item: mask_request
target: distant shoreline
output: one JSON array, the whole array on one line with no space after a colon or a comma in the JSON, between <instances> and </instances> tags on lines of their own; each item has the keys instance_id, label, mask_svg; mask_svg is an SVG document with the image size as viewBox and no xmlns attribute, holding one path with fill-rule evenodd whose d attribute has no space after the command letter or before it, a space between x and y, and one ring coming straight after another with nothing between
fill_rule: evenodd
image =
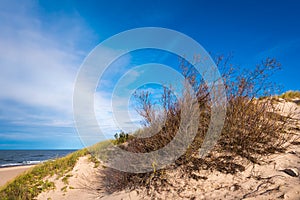
<instances>
[{"instance_id":1,"label":"distant shoreline","mask_svg":"<svg viewBox=\"0 0 300 200\"><path fill-rule=\"evenodd\" d=\"M14 167L21 166L25 166L37 164L42 163L46 161L53 160L58 158L63 157L75 151L77 151L72 149L64 150L59 149L54 149L52 150L0 150L0 168Z\"/></svg>"}]
</instances>

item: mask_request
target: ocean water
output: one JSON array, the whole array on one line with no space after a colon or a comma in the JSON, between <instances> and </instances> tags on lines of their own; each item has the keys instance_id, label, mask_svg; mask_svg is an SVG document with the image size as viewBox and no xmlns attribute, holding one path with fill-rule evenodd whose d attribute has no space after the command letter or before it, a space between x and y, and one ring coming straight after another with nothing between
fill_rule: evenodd
<instances>
[{"instance_id":1,"label":"ocean water","mask_svg":"<svg viewBox=\"0 0 300 200\"><path fill-rule=\"evenodd\" d=\"M57 158L65 156L77 150L0 150L0 168L3 167L18 166L34 164L38 164L38 163Z\"/></svg>"}]
</instances>

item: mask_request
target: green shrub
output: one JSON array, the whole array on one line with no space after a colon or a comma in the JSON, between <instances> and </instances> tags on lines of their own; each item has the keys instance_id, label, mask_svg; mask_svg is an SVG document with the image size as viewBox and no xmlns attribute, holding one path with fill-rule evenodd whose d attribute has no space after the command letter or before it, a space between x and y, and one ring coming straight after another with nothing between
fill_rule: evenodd
<instances>
[{"instance_id":1,"label":"green shrub","mask_svg":"<svg viewBox=\"0 0 300 200\"><path fill-rule=\"evenodd\" d=\"M113 143L116 145L124 143L129 139L129 135L128 133L124 133L122 130L120 133L117 133L114 135L115 139Z\"/></svg>"}]
</instances>

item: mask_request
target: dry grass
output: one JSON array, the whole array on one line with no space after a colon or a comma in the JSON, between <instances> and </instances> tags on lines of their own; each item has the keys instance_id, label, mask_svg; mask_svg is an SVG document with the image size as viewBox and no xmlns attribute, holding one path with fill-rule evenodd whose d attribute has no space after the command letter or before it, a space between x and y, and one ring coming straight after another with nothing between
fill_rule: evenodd
<instances>
[{"instance_id":1,"label":"dry grass","mask_svg":"<svg viewBox=\"0 0 300 200\"><path fill-rule=\"evenodd\" d=\"M280 98L282 98L288 100L300 99L300 91L288 91L278 96Z\"/></svg>"},{"instance_id":2,"label":"dry grass","mask_svg":"<svg viewBox=\"0 0 300 200\"><path fill-rule=\"evenodd\" d=\"M245 170L244 166L247 162L258 163L261 156L284 150L283 145L290 137L285 131L289 123L289 117L283 117L275 113L276 111L273 100L267 98L260 100L256 99L261 95L268 96L268 91L276 91L269 79L272 74L279 69L280 65L275 59L267 59L261 63L252 71L239 73L232 68L226 68L229 61L219 56L217 62L218 66L223 68L222 76L225 86L228 103L224 126L218 142L206 158L200 158L198 154L208 129L211 116L211 107L212 103L208 87L200 76L193 67L182 60L181 65L185 79L192 87L196 95L193 97L198 103L200 116L198 122L198 130L193 142L182 156L177 159L175 163L162 170L156 170L154 167L152 172L138 174L122 172L109 168L104 169L102 180L106 185L106 191L112 192L124 189L134 189L139 188L160 190L165 186L170 186L168 180L164 175L166 170L181 169L183 178L192 178L193 172L203 168L212 170L216 170L226 173L234 173ZM147 138L130 137L126 143L119 146L128 151L139 153L144 153L154 151L163 147L173 139L179 128L179 125L182 118L182 108L188 101L185 91L180 98L176 99L172 96L172 91L165 87L161 100L162 109L159 114L153 110L153 102L151 101L150 94L146 92L136 93L135 95L140 108L139 112L145 119L145 129L139 130L139 134L147 134L155 132L156 134ZM235 158L240 158L244 162L238 163ZM164 125L160 124L164 121Z\"/></svg>"}]
</instances>

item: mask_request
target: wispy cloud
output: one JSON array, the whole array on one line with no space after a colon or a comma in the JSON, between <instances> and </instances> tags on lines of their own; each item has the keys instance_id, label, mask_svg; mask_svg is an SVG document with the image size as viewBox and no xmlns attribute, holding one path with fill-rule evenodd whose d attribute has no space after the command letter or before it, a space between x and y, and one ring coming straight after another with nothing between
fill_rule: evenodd
<instances>
[{"instance_id":1,"label":"wispy cloud","mask_svg":"<svg viewBox=\"0 0 300 200\"><path fill-rule=\"evenodd\" d=\"M84 55L83 53L84 47L80 50L75 48L82 38L89 38L93 37L92 33L83 22L83 20L75 13L71 16L60 16L50 24L39 11L39 6L36 1L25 1L19 2L5 1L1 1L0 12L1 29L0 36L0 106L2 113L1 118L9 117L12 121L19 117L17 121L24 123L24 120L37 120L42 118L46 123L59 125L60 124L65 124L67 115L71 120L72 106L72 94L74 82L78 68ZM13 102L14 105L7 106L8 102ZM53 114L53 119L48 115L46 114ZM3 113L8 114L4 116Z\"/></svg>"},{"instance_id":2,"label":"wispy cloud","mask_svg":"<svg viewBox=\"0 0 300 200\"><path fill-rule=\"evenodd\" d=\"M38 1L28 0L23 1L3 0L0 4L0 22L1 26L0 37L0 134L0 146L7 146L5 140L15 147L23 140L27 141L30 147L30 140L39 141L45 140L54 142L67 143L78 145L78 137L76 141L72 138L76 136L73 119L72 104L75 79L82 62L92 48L97 45L97 37L76 10L71 9L66 12L46 11L40 6ZM127 97L120 93L116 94L114 102L110 97L116 84L122 84L123 92L139 87L144 84L142 80L155 79L159 73L161 79L168 82L169 73L158 70L132 70L122 83L117 82L130 67L134 67L144 62L131 63L131 55L127 54L114 62L100 79L98 90L95 94L95 113L103 133L109 137L121 129L128 131L136 129L141 119L134 110ZM108 57L116 55L116 49L105 49L102 57ZM162 18L161 14L154 12L156 20ZM20 133L20 127L26 131ZM113 102L113 107L117 108L118 112L112 109ZM37 127L31 130L27 127ZM68 140L69 136L72 140Z\"/></svg>"},{"instance_id":3,"label":"wispy cloud","mask_svg":"<svg viewBox=\"0 0 300 200\"><path fill-rule=\"evenodd\" d=\"M0 37L0 119L1 126L0 131L0 147L10 148L30 148L35 146L37 148L45 147L52 148L76 148L80 147L80 141L75 131L72 112L72 99L74 83L78 69L83 59L91 48L91 44L90 40L95 40L95 36L76 11L67 13L53 13L49 12L45 13L37 1L25 0L27 1L0 1L0 22L1 26Z\"/></svg>"}]
</instances>

